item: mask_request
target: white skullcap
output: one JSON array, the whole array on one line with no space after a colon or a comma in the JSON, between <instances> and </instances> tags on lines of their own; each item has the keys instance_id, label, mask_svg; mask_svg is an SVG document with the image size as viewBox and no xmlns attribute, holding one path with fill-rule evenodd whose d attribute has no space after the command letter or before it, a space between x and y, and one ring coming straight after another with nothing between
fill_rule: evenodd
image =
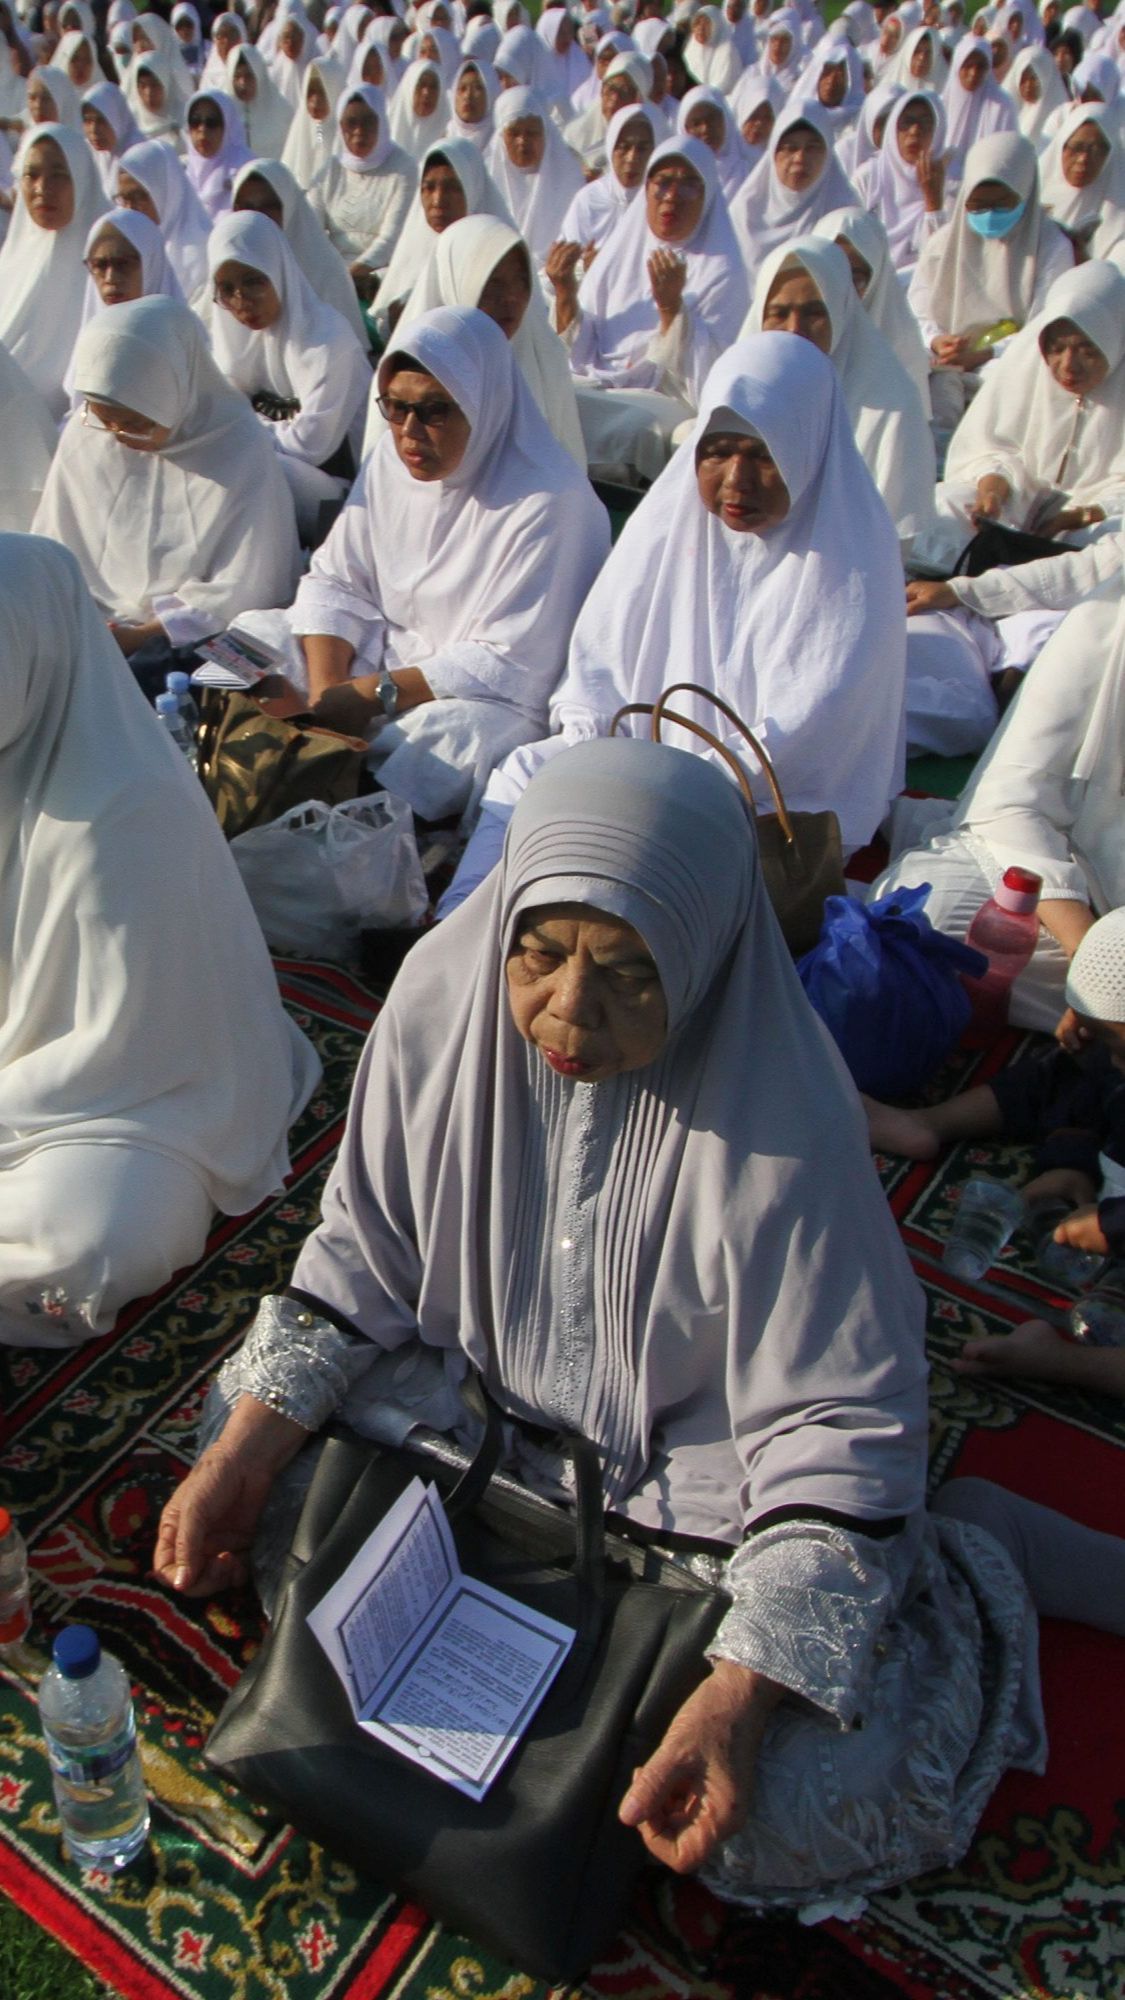
<instances>
[{"instance_id":1,"label":"white skullcap","mask_svg":"<svg viewBox=\"0 0 1125 2000\"><path fill-rule=\"evenodd\" d=\"M1067 1005L1087 1017L1113 1023L1125 1023L1125 907L1113 911L1097 920L1081 941L1070 964L1065 991Z\"/></svg>"}]
</instances>

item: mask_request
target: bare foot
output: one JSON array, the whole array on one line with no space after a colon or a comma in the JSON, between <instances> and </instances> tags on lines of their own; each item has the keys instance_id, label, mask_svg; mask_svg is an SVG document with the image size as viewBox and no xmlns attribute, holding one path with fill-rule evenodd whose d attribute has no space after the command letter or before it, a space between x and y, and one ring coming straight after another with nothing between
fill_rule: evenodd
<instances>
[{"instance_id":1,"label":"bare foot","mask_svg":"<svg viewBox=\"0 0 1125 2000\"><path fill-rule=\"evenodd\" d=\"M926 1121L925 1114L889 1106L861 1093L861 1098L868 1121L870 1142L872 1150L922 1161L933 1159L939 1150L939 1140Z\"/></svg>"},{"instance_id":2,"label":"bare foot","mask_svg":"<svg viewBox=\"0 0 1125 2000\"><path fill-rule=\"evenodd\" d=\"M1043 1319L1032 1319L1016 1327L1007 1335L974 1338L966 1342L961 1354L950 1363L956 1371L974 1375L986 1375L1004 1379L1069 1380L1073 1346L1052 1326Z\"/></svg>"}]
</instances>

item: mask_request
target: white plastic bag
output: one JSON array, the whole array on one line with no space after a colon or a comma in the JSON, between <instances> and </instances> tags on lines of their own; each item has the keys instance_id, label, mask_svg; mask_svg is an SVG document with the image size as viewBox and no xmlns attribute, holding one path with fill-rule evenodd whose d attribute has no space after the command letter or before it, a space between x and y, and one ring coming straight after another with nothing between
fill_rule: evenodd
<instances>
[{"instance_id":1,"label":"white plastic bag","mask_svg":"<svg viewBox=\"0 0 1125 2000\"><path fill-rule=\"evenodd\" d=\"M277 820L236 837L229 845L269 946L273 951L345 962L353 957L361 928L401 928L419 923L427 910L428 894L414 836L412 811L405 802L381 792L330 808L315 800L291 810Z\"/></svg>"}]
</instances>

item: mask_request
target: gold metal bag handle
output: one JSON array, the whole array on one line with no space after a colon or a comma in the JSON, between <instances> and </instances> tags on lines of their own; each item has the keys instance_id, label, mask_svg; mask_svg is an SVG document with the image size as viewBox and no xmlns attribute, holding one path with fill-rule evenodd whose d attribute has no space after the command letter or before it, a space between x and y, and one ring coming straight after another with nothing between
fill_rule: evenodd
<instances>
[{"instance_id":1,"label":"gold metal bag handle","mask_svg":"<svg viewBox=\"0 0 1125 2000\"><path fill-rule=\"evenodd\" d=\"M702 738L730 767L741 789L752 815L757 817L750 781L738 758L716 735L701 724L671 711L664 711L664 719L680 726ZM617 711L611 722L610 735L616 734L618 723L629 714L655 715L653 704L627 704ZM655 740L660 740L657 734Z\"/></svg>"},{"instance_id":2,"label":"gold metal bag handle","mask_svg":"<svg viewBox=\"0 0 1125 2000\"><path fill-rule=\"evenodd\" d=\"M723 713L754 752L769 786L778 820L786 843L792 847L795 843L795 834L774 767L764 747L738 714L722 697L696 683L683 682L672 684L664 689L652 709L652 739L660 742L660 724L665 719L692 728L699 728L667 710L666 705L670 698L681 692L688 692L709 702ZM710 741L719 748L715 738L711 737Z\"/></svg>"}]
</instances>

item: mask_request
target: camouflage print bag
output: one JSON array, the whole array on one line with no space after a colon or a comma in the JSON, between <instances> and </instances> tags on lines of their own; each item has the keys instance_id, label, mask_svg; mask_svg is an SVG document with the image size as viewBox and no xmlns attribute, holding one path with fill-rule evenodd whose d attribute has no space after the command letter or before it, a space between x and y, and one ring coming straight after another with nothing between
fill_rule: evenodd
<instances>
[{"instance_id":1,"label":"camouflage print bag","mask_svg":"<svg viewBox=\"0 0 1125 2000\"><path fill-rule=\"evenodd\" d=\"M199 774L228 840L252 828L275 820L291 808L315 799L331 806L357 797L369 745L361 739L328 730L303 717L289 720L268 712L249 694L208 690L199 735Z\"/></svg>"}]
</instances>

